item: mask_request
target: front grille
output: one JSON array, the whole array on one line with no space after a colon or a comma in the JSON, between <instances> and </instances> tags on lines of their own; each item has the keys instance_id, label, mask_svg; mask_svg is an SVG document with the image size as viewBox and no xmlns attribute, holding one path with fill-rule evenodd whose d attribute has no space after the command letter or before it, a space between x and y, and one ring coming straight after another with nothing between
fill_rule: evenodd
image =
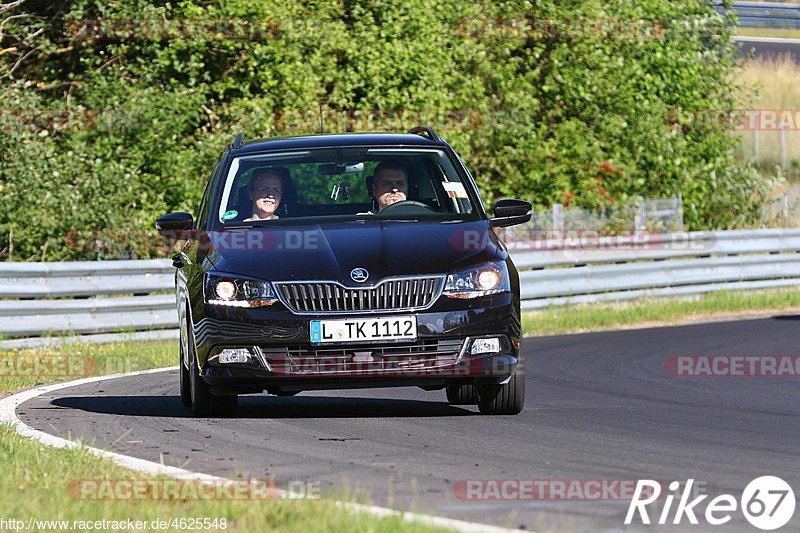
<instances>
[{"instance_id":1,"label":"front grille","mask_svg":"<svg viewBox=\"0 0 800 533\"><path fill-rule=\"evenodd\" d=\"M428 308L439 295L443 287L444 279L441 275L425 277L403 278L386 280L373 287L351 288L332 281L284 282L275 283L279 298L293 312L303 314L379 311L414 310Z\"/></svg>"},{"instance_id":2,"label":"front grille","mask_svg":"<svg viewBox=\"0 0 800 533\"><path fill-rule=\"evenodd\" d=\"M261 353L272 371L277 374L289 375L338 374L387 374L426 371L450 368L457 363L464 347L464 339L421 340L412 344L375 346L371 345L358 345L324 348L300 346L274 347L260 347Z\"/></svg>"}]
</instances>

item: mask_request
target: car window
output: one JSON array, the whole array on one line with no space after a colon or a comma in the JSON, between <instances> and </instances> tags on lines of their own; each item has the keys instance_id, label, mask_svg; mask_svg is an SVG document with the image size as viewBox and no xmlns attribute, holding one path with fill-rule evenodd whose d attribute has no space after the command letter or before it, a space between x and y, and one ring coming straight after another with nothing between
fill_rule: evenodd
<instances>
[{"instance_id":1,"label":"car window","mask_svg":"<svg viewBox=\"0 0 800 533\"><path fill-rule=\"evenodd\" d=\"M277 154L269 153L241 156L233 160L224 185L217 215L218 222L224 224L240 224L244 222L335 217L351 218L369 216L396 218L423 218L444 219L477 217L479 212L475 204L449 156L441 149L381 148L356 147L352 148L322 149Z\"/></svg>"}]
</instances>

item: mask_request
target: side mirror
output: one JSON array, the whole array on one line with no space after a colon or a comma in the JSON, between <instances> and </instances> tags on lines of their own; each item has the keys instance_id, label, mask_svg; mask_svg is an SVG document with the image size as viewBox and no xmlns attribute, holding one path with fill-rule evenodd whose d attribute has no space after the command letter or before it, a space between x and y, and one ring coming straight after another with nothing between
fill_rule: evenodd
<instances>
[{"instance_id":1,"label":"side mirror","mask_svg":"<svg viewBox=\"0 0 800 533\"><path fill-rule=\"evenodd\" d=\"M503 199L496 202L493 208L494 218L490 219L489 223L491 227L507 227L529 222L532 215L532 204L526 201L515 199Z\"/></svg>"},{"instance_id":2,"label":"side mirror","mask_svg":"<svg viewBox=\"0 0 800 533\"><path fill-rule=\"evenodd\" d=\"M190 213L182 212L173 212L158 217L155 226L161 236L169 239L180 240L191 239L191 231L193 227L193 218Z\"/></svg>"}]
</instances>

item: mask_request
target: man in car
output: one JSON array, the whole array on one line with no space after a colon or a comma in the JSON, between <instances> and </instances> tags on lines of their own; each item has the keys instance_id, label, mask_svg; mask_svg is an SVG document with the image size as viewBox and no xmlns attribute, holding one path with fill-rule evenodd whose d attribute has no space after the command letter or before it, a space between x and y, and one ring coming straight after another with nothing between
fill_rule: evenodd
<instances>
[{"instance_id":1,"label":"man in car","mask_svg":"<svg viewBox=\"0 0 800 533\"><path fill-rule=\"evenodd\" d=\"M408 188L408 176L406 170L401 166L391 164L386 162L381 162L375 169L372 187L372 195L375 199L377 203L379 213L388 206L397 202L407 200Z\"/></svg>"},{"instance_id":2,"label":"man in car","mask_svg":"<svg viewBox=\"0 0 800 533\"><path fill-rule=\"evenodd\" d=\"M267 169L255 170L250 187L249 196L252 203L253 215L244 221L272 220L280 218L276 213L279 207L281 199L283 184L281 177L274 171Z\"/></svg>"}]
</instances>

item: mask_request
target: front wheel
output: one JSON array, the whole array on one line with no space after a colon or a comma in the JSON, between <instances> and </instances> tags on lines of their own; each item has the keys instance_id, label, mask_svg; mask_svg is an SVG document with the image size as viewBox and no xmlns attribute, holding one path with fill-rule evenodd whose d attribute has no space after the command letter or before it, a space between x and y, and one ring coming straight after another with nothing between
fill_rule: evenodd
<instances>
[{"instance_id":1,"label":"front wheel","mask_svg":"<svg viewBox=\"0 0 800 533\"><path fill-rule=\"evenodd\" d=\"M474 405L478 403L478 397L476 387L474 384L448 384L446 387L446 394L449 404L454 405Z\"/></svg>"},{"instance_id":2,"label":"front wheel","mask_svg":"<svg viewBox=\"0 0 800 533\"><path fill-rule=\"evenodd\" d=\"M216 396L211 393L209 387L201 377L197 366L196 359L192 357L189 370L190 376L191 404L193 415L200 417L219 416L229 416L234 413L238 405L238 395L224 395Z\"/></svg>"},{"instance_id":3,"label":"front wheel","mask_svg":"<svg viewBox=\"0 0 800 533\"><path fill-rule=\"evenodd\" d=\"M200 375L194 345L192 329L186 326L186 352L189 362L188 375L190 403L193 415L198 417L219 416L229 416L233 414L238 404L238 395L232 395L216 396L211 394L210 389ZM188 316L184 323L188 324Z\"/></svg>"},{"instance_id":4,"label":"front wheel","mask_svg":"<svg viewBox=\"0 0 800 533\"><path fill-rule=\"evenodd\" d=\"M180 318L179 368L180 378L180 395L182 403L187 407L191 407L192 403L191 394L189 369L187 365L188 339L187 341L188 331L188 326L184 312Z\"/></svg>"},{"instance_id":5,"label":"front wheel","mask_svg":"<svg viewBox=\"0 0 800 533\"><path fill-rule=\"evenodd\" d=\"M482 414L493 415L514 415L518 414L523 410L525 395L525 385L524 374L519 367L507 383L502 385L477 385L478 401L478 406L479 410Z\"/></svg>"}]
</instances>

